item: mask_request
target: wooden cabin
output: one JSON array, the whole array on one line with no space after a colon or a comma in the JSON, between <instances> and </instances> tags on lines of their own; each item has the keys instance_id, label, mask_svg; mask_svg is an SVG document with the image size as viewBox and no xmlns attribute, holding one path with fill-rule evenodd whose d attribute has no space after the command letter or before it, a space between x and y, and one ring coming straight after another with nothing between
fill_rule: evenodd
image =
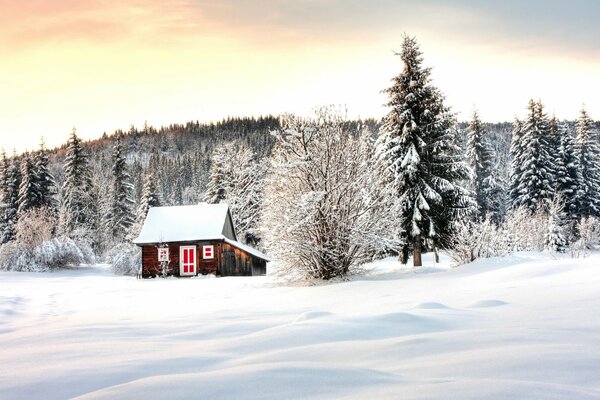
<instances>
[{"instance_id":1,"label":"wooden cabin","mask_svg":"<svg viewBox=\"0 0 600 400\"><path fill-rule=\"evenodd\" d=\"M187 277L202 274L214 274L218 276L246 276L265 275L269 258L259 251L238 241L236 235L228 204L212 204L202 203L197 205L150 208L140 234L133 242L142 248L142 277L151 277L161 275L163 263L167 268L168 274L181 277Z\"/></svg>"}]
</instances>

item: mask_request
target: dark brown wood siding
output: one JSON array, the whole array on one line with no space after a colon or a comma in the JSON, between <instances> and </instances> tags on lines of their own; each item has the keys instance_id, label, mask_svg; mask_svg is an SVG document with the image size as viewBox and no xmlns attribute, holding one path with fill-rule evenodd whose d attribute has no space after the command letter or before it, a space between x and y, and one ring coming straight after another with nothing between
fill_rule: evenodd
<instances>
[{"instance_id":1,"label":"dark brown wood siding","mask_svg":"<svg viewBox=\"0 0 600 400\"><path fill-rule=\"evenodd\" d=\"M218 276L241 276L264 275L266 272L266 261L251 255L242 250L221 241L201 241L190 243L169 243L169 261L168 274L171 275L179 276L179 252L181 246L186 246L195 245L197 250L197 261L196 270L198 274L214 274ZM158 250L156 245L142 245L142 277L151 277L160 276L162 272L158 258ZM212 259L204 258L203 246L210 245L214 246L214 256Z\"/></svg>"}]
</instances>

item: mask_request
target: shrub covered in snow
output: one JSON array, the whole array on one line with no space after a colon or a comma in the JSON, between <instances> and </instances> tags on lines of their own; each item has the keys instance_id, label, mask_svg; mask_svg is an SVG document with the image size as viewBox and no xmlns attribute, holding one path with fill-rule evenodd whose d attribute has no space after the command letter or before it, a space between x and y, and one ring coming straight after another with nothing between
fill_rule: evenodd
<instances>
[{"instance_id":1,"label":"shrub covered in snow","mask_svg":"<svg viewBox=\"0 0 600 400\"><path fill-rule=\"evenodd\" d=\"M389 200L393 196L386 196L386 187L380 184L381 174L377 172L372 155L373 150L366 134L359 137L345 128L343 119L337 114L325 109L320 111L314 120L287 117L283 131L274 134L277 140L266 190L263 214L263 236L265 248L278 262L278 272L290 279L330 279L344 276L360 271L360 265L389 250L398 251L402 245L398 237L400 211Z\"/></svg>"},{"instance_id":2,"label":"shrub covered in snow","mask_svg":"<svg viewBox=\"0 0 600 400\"><path fill-rule=\"evenodd\" d=\"M45 207L36 208L21 214L16 225L16 240L30 249L32 249L51 239L57 223L55 215L49 208Z\"/></svg>"},{"instance_id":3,"label":"shrub covered in snow","mask_svg":"<svg viewBox=\"0 0 600 400\"><path fill-rule=\"evenodd\" d=\"M593 217L584 217L578 222L576 229L578 233L578 238L570 246L572 256L576 258L588 255L589 251L595 246L600 245L600 221Z\"/></svg>"},{"instance_id":4,"label":"shrub covered in snow","mask_svg":"<svg viewBox=\"0 0 600 400\"><path fill-rule=\"evenodd\" d=\"M466 264L478 258L504 256L517 251L544 251L565 252L567 248L567 232L571 230L563 216L563 205L559 198L555 198L551 203L547 211L540 207L532 214L527 207L519 207L511 210L502 224L497 225L491 221L489 217L482 221L470 222L461 225L451 239L451 244L446 251L454 261L456 265ZM576 248L589 247L588 243L593 243L595 236L596 242L600 231L594 221L582 220L579 230L581 238L571 245Z\"/></svg>"},{"instance_id":5,"label":"shrub covered in snow","mask_svg":"<svg viewBox=\"0 0 600 400\"><path fill-rule=\"evenodd\" d=\"M0 247L0 269L14 271L37 271L42 272L74 265L87 264L91 264L95 262L95 258L93 253L89 244L85 242L76 242L69 238L63 237L46 240L37 245L33 246L30 244L17 241L13 241L5 244Z\"/></svg>"},{"instance_id":6,"label":"shrub covered in snow","mask_svg":"<svg viewBox=\"0 0 600 400\"><path fill-rule=\"evenodd\" d=\"M106 256L106 262L111 264L113 272L118 275L136 275L141 267L141 249L137 246L130 244L120 244L111 249Z\"/></svg>"}]
</instances>

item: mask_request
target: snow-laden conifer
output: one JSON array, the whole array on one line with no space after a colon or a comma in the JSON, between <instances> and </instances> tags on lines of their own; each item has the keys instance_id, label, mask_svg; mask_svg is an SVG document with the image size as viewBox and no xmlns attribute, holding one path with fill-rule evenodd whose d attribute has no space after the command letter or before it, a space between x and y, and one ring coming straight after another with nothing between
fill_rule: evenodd
<instances>
[{"instance_id":1,"label":"snow-laden conifer","mask_svg":"<svg viewBox=\"0 0 600 400\"><path fill-rule=\"evenodd\" d=\"M542 103L531 100L528 107L529 113L523 124L522 141L522 153L517 161L521 164L521 175L515 176L518 192L516 205L526 207L533 213L540 206L548 208L554 194L554 189L551 184L553 180L553 161L549 153L550 124L548 116L544 113Z\"/></svg>"},{"instance_id":2,"label":"snow-laden conifer","mask_svg":"<svg viewBox=\"0 0 600 400\"><path fill-rule=\"evenodd\" d=\"M515 208L519 207L520 200L519 189L519 185L522 173L523 173L522 165L524 153L523 143L524 145L523 136L523 122L518 119L514 120L510 148L510 155L511 163L510 165L509 190L508 194L509 200L508 208Z\"/></svg>"},{"instance_id":3,"label":"snow-laden conifer","mask_svg":"<svg viewBox=\"0 0 600 400\"><path fill-rule=\"evenodd\" d=\"M63 231L70 236L89 237L93 234L93 230L97 227L97 205L94 196L93 183L91 171L88 160L88 156L74 128L67 143L67 152L64 167L64 181L62 191L63 199L61 213L61 223Z\"/></svg>"},{"instance_id":4,"label":"snow-laden conifer","mask_svg":"<svg viewBox=\"0 0 600 400\"><path fill-rule=\"evenodd\" d=\"M492 220L498 222L501 216L502 200L502 190L494 175L494 158L492 150L486 140L486 132L476 110L474 112L467 133L468 137L467 144L467 155L470 166L473 173L472 178L472 184L475 200L477 202L479 217L484 219L488 214Z\"/></svg>"},{"instance_id":5,"label":"snow-laden conifer","mask_svg":"<svg viewBox=\"0 0 600 400\"><path fill-rule=\"evenodd\" d=\"M40 196L39 189L37 181L35 168L32 157L28 154L26 154L21 161L21 169L20 173L21 177L21 181L19 186L18 199L18 215L21 216L33 209L39 206Z\"/></svg>"},{"instance_id":6,"label":"snow-laden conifer","mask_svg":"<svg viewBox=\"0 0 600 400\"><path fill-rule=\"evenodd\" d=\"M579 204L581 193L581 172L579 166L579 161L576 152L574 139L565 125L559 123L555 117L551 121L551 132L558 137L558 146L555 152L554 160L555 182L555 192L561 198L564 203L564 212L567 218L573 221L578 221Z\"/></svg>"},{"instance_id":7,"label":"snow-laden conifer","mask_svg":"<svg viewBox=\"0 0 600 400\"><path fill-rule=\"evenodd\" d=\"M140 205L137 212L136 221L143 223L146 217L148 212L151 207L157 207L161 205L161 201L156 187L154 173L148 172L145 179Z\"/></svg>"},{"instance_id":8,"label":"snow-laden conifer","mask_svg":"<svg viewBox=\"0 0 600 400\"><path fill-rule=\"evenodd\" d=\"M576 125L576 149L579 160L581 176L581 192L579 216L584 217L593 216L597 218L600 217L600 146L598 143L598 136L591 119L584 108L581 112Z\"/></svg>"},{"instance_id":9,"label":"snow-laden conifer","mask_svg":"<svg viewBox=\"0 0 600 400\"><path fill-rule=\"evenodd\" d=\"M567 235L565 231L566 223L565 224L564 204L562 198L557 195L549 205L547 213L547 229L545 245L548 250L562 253L566 251L567 245Z\"/></svg>"},{"instance_id":10,"label":"snow-laden conifer","mask_svg":"<svg viewBox=\"0 0 600 400\"><path fill-rule=\"evenodd\" d=\"M234 220L235 229L239 240L247 244L256 245L260 239L258 229L266 169L266 163L262 160L258 160L255 153L248 147L244 145L239 146L234 142L228 142L214 149L212 156L210 174L210 179L207 190L204 196L205 201L212 204L223 202L229 204Z\"/></svg>"},{"instance_id":11,"label":"snow-laden conifer","mask_svg":"<svg viewBox=\"0 0 600 400\"><path fill-rule=\"evenodd\" d=\"M40 148L35 155L34 160L34 164L36 184L38 192L38 203L39 207L45 207L56 213L58 205L58 202L56 198L56 184L55 179L49 169L48 153L46 149L43 140L39 147Z\"/></svg>"},{"instance_id":12,"label":"snow-laden conifer","mask_svg":"<svg viewBox=\"0 0 600 400\"><path fill-rule=\"evenodd\" d=\"M15 152L8 163L6 184L3 208L3 230L1 233L0 243L5 243L16 238L16 225L18 221L18 209L19 189L21 181L20 161Z\"/></svg>"},{"instance_id":13,"label":"snow-laden conifer","mask_svg":"<svg viewBox=\"0 0 600 400\"><path fill-rule=\"evenodd\" d=\"M109 223L112 234L115 241L122 241L125 237L134 221L133 206L134 206L132 198L133 186L130 181L130 177L127 168L126 160L120 136L114 145L112 158L113 162L112 175L112 202L111 202Z\"/></svg>"},{"instance_id":14,"label":"snow-laden conifer","mask_svg":"<svg viewBox=\"0 0 600 400\"><path fill-rule=\"evenodd\" d=\"M448 107L444 106L444 96L431 84L430 69L422 66L422 54L415 39L405 35L400 56L404 66L403 71L394 79L391 87L385 90L389 97L388 105L390 111L383 121L379 146L379 156L386 161L394 178L392 183L401 204L401 217L403 225L400 230L404 233L407 244L413 247L414 266L421 266L421 249L426 242L442 246L453 230L453 223L461 214L465 214L474 207L474 203L468 192L463 186L469 177L469 170L464 161L457 143L455 120Z\"/></svg>"}]
</instances>

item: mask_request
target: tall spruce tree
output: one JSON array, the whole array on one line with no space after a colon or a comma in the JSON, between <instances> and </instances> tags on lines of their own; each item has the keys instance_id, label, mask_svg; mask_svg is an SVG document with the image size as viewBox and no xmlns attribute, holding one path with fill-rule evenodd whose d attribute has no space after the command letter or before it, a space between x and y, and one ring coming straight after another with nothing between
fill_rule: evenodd
<instances>
[{"instance_id":1,"label":"tall spruce tree","mask_svg":"<svg viewBox=\"0 0 600 400\"><path fill-rule=\"evenodd\" d=\"M517 161L521 164L521 171L520 176L515 176L518 191L516 205L528 208L532 213L540 206L547 208L554 195L554 190L551 184L553 180L553 162L548 151L549 147L550 125L548 116L544 113L542 103L531 100L529 104L529 114L523 125L522 142L522 153Z\"/></svg>"},{"instance_id":2,"label":"tall spruce tree","mask_svg":"<svg viewBox=\"0 0 600 400\"><path fill-rule=\"evenodd\" d=\"M470 211L475 205L467 190L461 186L470 175L458 148L454 117L444 103L444 96L431 84L430 69L422 66L422 54L415 39L405 35L400 56L404 66L403 71L393 79L393 85L384 91L389 95L388 107L390 111L383 121L382 133L378 147L379 156L389 167L394 178L393 182L402 210L402 224L401 231L406 243L412 246L414 267L422 265L421 254L424 244L443 245L455 227L453 223L463 213ZM402 261L406 260L407 246L401 256Z\"/></svg>"},{"instance_id":3,"label":"tall spruce tree","mask_svg":"<svg viewBox=\"0 0 600 400\"><path fill-rule=\"evenodd\" d=\"M234 142L229 142L215 148L212 153L211 162L209 181L206 191L203 197L204 201L210 204L216 204L224 201L231 187L231 182L232 178L231 173L231 161L236 151Z\"/></svg>"},{"instance_id":4,"label":"tall spruce tree","mask_svg":"<svg viewBox=\"0 0 600 400\"><path fill-rule=\"evenodd\" d=\"M56 188L56 183L54 177L51 173L48 166L49 165L48 156L44 141L42 140L39 151L35 154L34 163L36 184L38 192L38 205L41 207L46 207L56 215L58 205Z\"/></svg>"},{"instance_id":5,"label":"tall spruce tree","mask_svg":"<svg viewBox=\"0 0 600 400\"><path fill-rule=\"evenodd\" d=\"M576 152L574 139L565 125L559 124L555 116L551 121L551 132L558 137L558 145L554 156L555 184L555 193L561 198L564 203L564 212L567 219L574 220L578 220L579 207L579 203L581 195L581 172L579 168L579 161Z\"/></svg>"},{"instance_id":6,"label":"tall spruce tree","mask_svg":"<svg viewBox=\"0 0 600 400\"><path fill-rule=\"evenodd\" d=\"M588 115L585 109L582 109L576 125L576 149L580 164L581 182L581 192L579 216L582 217L590 217L588 216L600 217L600 146L598 143L598 138L591 119Z\"/></svg>"},{"instance_id":7,"label":"tall spruce tree","mask_svg":"<svg viewBox=\"0 0 600 400\"><path fill-rule=\"evenodd\" d=\"M146 176L143 189L139 208L138 209L136 218L136 222L143 223L146 217L148 212L151 207L157 207L161 205L159 194L158 194L155 182L154 173L149 171Z\"/></svg>"},{"instance_id":8,"label":"tall spruce tree","mask_svg":"<svg viewBox=\"0 0 600 400\"><path fill-rule=\"evenodd\" d=\"M6 186L3 220L3 230L1 233L0 243L5 243L12 240L16 237L16 226L18 219L18 209L19 189L21 180L20 167L20 161L15 152L14 153L7 171L8 176Z\"/></svg>"},{"instance_id":9,"label":"tall spruce tree","mask_svg":"<svg viewBox=\"0 0 600 400\"><path fill-rule=\"evenodd\" d=\"M129 229L134 222L132 194L133 190L133 185L131 184L122 143L120 136L116 142L113 149L113 163L112 174L113 178L112 197L109 222L111 231L113 236L116 241L122 241L126 236Z\"/></svg>"},{"instance_id":10,"label":"tall spruce tree","mask_svg":"<svg viewBox=\"0 0 600 400\"><path fill-rule=\"evenodd\" d=\"M514 119L510 149L510 157L511 161L510 170L508 198L508 208L514 208L519 206L519 184L523 170L522 159L524 154L523 147L523 122L518 119Z\"/></svg>"},{"instance_id":11,"label":"tall spruce tree","mask_svg":"<svg viewBox=\"0 0 600 400\"><path fill-rule=\"evenodd\" d=\"M486 140L486 132L482 124L477 111L474 111L468 130L467 151L468 160L473 173L472 182L472 186L475 198L478 208L479 217L483 218L489 215L494 221L499 221L500 217L501 201L502 195L500 186L495 179L493 166L494 162L492 150Z\"/></svg>"},{"instance_id":12,"label":"tall spruce tree","mask_svg":"<svg viewBox=\"0 0 600 400\"><path fill-rule=\"evenodd\" d=\"M8 185L10 174L10 163L8 159L4 150L2 150L0 157L0 243L2 243L2 239L3 233L5 229L6 223L5 218L8 207L9 199Z\"/></svg>"},{"instance_id":13,"label":"tall spruce tree","mask_svg":"<svg viewBox=\"0 0 600 400\"><path fill-rule=\"evenodd\" d=\"M94 196L93 182L87 154L74 128L67 143L67 149L64 168L63 200L61 214L62 228L66 235L90 238L97 227L97 205Z\"/></svg>"},{"instance_id":14,"label":"tall spruce tree","mask_svg":"<svg viewBox=\"0 0 600 400\"><path fill-rule=\"evenodd\" d=\"M21 181L19 186L18 199L18 215L21 216L25 214L29 211L39 206L39 202L40 198L39 189L37 185L36 173L34 163L32 158L29 154L25 154L21 163Z\"/></svg>"}]
</instances>

